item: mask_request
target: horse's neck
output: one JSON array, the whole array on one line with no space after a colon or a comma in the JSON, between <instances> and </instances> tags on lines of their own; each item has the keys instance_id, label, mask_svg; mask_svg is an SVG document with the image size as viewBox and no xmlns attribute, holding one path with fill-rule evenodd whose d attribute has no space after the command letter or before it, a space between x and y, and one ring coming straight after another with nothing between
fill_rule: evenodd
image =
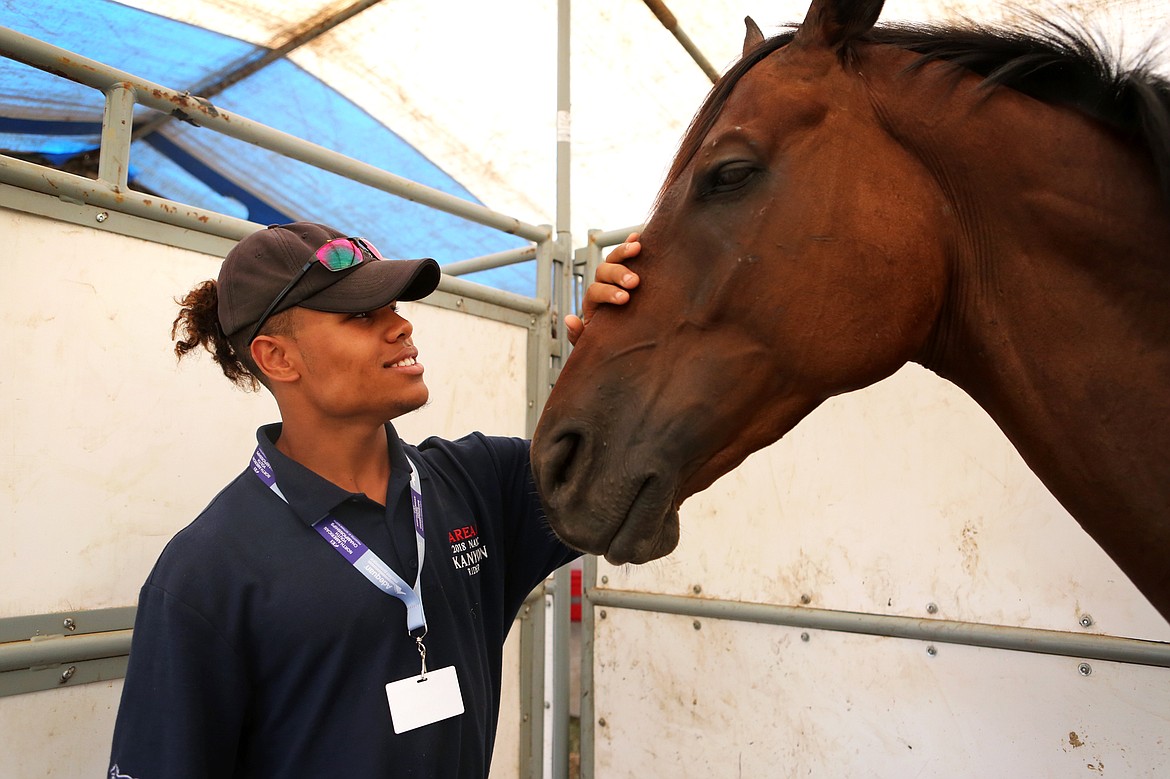
<instances>
[{"instance_id":1,"label":"horse's neck","mask_svg":"<svg viewBox=\"0 0 1170 779\"><path fill-rule=\"evenodd\" d=\"M1099 255L1101 269L1120 265L1116 279L1086 270L1084 252L1072 261L1070 255L1044 249L1002 234L988 243L994 254L971 264L954 282L942 327L926 364L964 389L991 414L1037 473L1087 529L1092 517L1112 518L1123 515L1170 518L1170 332L1168 273L1151 273L1144 289L1122 254Z\"/></svg>"},{"instance_id":2,"label":"horse's neck","mask_svg":"<svg viewBox=\"0 0 1170 779\"><path fill-rule=\"evenodd\" d=\"M1051 138L1036 130L1017 131L1010 148L999 147L983 158L958 162L946 173L955 184L947 196L957 215L951 289L935 338L923 354L922 363L959 385L989 412L1048 488L1147 593L1162 592L1160 609L1170 608L1170 575L1164 558L1170 546L1170 295L1170 218L1140 158L1085 120L1074 120Z\"/></svg>"}]
</instances>

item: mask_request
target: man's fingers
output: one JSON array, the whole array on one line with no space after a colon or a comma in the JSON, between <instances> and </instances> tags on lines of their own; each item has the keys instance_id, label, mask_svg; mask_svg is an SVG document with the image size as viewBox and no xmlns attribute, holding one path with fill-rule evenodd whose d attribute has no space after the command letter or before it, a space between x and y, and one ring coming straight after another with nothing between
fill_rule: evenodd
<instances>
[{"instance_id":1,"label":"man's fingers","mask_svg":"<svg viewBox=\"0 0 1170 779\"><path fill-rule=\"evenodd\" d=\"M570 343L574 345L585 327L601 305L623 305L631 299L628 290L635 288L641 281L636 274L623 264L640 253L639 232L630 234L625 242L613 248L596 270L594 281L587 288L583 297L582 319L571 315L564 318Z\"/></svg>"},{"instance_id":2,"label":"man's fingers","mask_svg":"<svg viewBox=\"0 0 1170 779\"><path fill-rule=\"evenodd\" d=\"M583 313L584 323L588 323L600 306L608 304L621 305L629 301L631 295L625 290L611 284L594 283L586 291L583 302Z\"/></svg>"},{"instance_id":3,"label":"man's fingers","mask_svg":"<svg viewBox=\"0 0 1170 779\"><path fill-rule=\"evenodd\" d=\"M611 251L605 258L605 263L621 263L635 256L640 252L641 246L639 239L639 233L634 233L630 234L625 242L615 247Z\"/></svg>"},{"instance_id":4,"label":"man's fingers","mask_svg":"<svg viewBox=\"0 0 1170 779\"><path fill-rule=\"evenodd\" d=\"M586 289L584 298L585 302L595 305L599 305L609 303L620 304L629 301L629 293L621 287L610 284L594 284Z\"/></svg>"},{"instance_id":5,"label":"man's fingers","mask_svg":"<svg viewBox=\"0 0 1170 779\"><path fill-rule=\"evenodd\" d=\"M598 266L595 276L595 282L602 285L613 286L628 289L636 287L639 282L638 276L632 271L617 262L608 262Z\"/></svg>"},{"instance_id":6,"label":"man's fingers","mask_svg":"<svg viewBox=\"0 0 1170 779\"><path fill-rule=\"evenodd\" d=\"M567 315L564 319L566 329L566 333L568 340L571 345L575 345L584 329L584 324L581 318L575 315Z\"/></svg>"},{"instance_id":7,"label":"man's fingers","mask_svg":"<svg viewBox=\"0 0 1170 779\"><path fill-rule=\"evenodd\" d=\"M626 261L638 255L641 249L638 233L631 233L625 242L615 247L607 256L604 263L600 264L596 270L594 282L606 285L614 285L627 289L631 289L638 285L639 279L635 273L624 266Z\"/></svg>"}]
</instances>

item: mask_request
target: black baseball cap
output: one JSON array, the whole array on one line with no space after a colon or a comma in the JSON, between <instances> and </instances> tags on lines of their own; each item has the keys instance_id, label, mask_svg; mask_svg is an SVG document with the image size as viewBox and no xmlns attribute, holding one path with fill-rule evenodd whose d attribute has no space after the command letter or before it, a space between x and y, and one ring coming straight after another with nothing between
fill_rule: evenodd
<instances>
[{"instance_id":1,"label":"black baseball cap","mask_svg":"<svg viewBox=\"0 0 1170 779\"><path fill-rule=\"evenodd\" d=\"M218 279L218 315L223 332L230 337L256 324L269 306L315 256L316 250L333 239L351 237L329 226L306 221L272 226L246 236L229 251L221 267ZM377 309L399 300L419 300L434 291L441 277L439 264L431 258L403 260L385 259L366 251L372 244L361 239L363 262L335 272L324 266L310 268L269 315L297 306L333 313L358 313Z\"/></svg>"}]
</instances>

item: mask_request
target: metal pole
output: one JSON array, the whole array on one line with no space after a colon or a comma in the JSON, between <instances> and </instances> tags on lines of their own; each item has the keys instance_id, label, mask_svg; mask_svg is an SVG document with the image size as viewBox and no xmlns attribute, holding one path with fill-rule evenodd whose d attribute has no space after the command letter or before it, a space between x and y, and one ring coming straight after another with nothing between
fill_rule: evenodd
<instances>
[{"instance_id":1,"label":"metal pole","mask_svg":"<svg viewBox=\"0 0 1170 779\"><path fill-rule=\"evenodd\" d=\"M581 610L580 697L580 779L594 779L595 770L596 720L594 700L594 660L595 612L591 600L595 592L597 576L597 556L586 555L583 564Z\"/></svg>"},{"instance_id":2,"label":"metal pole","mask_svg":"<svg viewBox=\"0 0 1170 779\"><path fill-rule=\"evenodd\" d=\"M686 34L679 26L676 18L666 6L663 0L644 0L645 3L668 31L670 31L692 58L699 66L713 83L717 81L720 75Z\"/></svg>"},{"instance_id":3,"label":"metal pole","mask_svg":"<svg viewBox=\"0 0 1170 779\"><path fill-rule=\"evenodd\" d=\"M551 315L559 320L568 311L572 266L571 243L571 78L571 0L558 0L557 31L557 86L556 157L557 191L556 214L557 244L551 284L555 303ZM570 613L571 589L571 572L567 565L556 571L553 599L552 712L551 774L553 779L567 779L569 765ZM559 321L549 321L557 333L557 351L549 380L554 381L568 349L564 328Z\"/></svg>"},{"instance_id":4,"label":"metal pole","mask_svg":"<svg viewBox=\"0 0 1170 779\"><path fill-rule=\"evenodd\" d=\"M604 589L594 591L590 602L592 606L606 606L688 616L750 622L991 648L1170 668L1170 643L1128 638L997 625L829 610L804 607L730 601Z\"/></svg>"},{"instance_id":5,"label":"metal pole","mask_svg":"<svg viewBox=\"0 0 1170 779\"><path fill-rule=\"evenodd\" d=\"M252 222L177 202L132 191L114 191L108 182L96 180L46 167L0 154L0 182L59 198L66 202L84 204L208 234L238 240L260 227Z\"/></svg>"},{"instance_id":6,"label":"metal pole","mask_svg":"<svg viewBox=\"0 0 1170 779\"><path fill-rule=\"evenodd\" d=\"M605 231L597 230L590 230L588 234L589 236L589 243L596 246L601 249L624 242L631 233L640 232L644 229L644 225L637 225L628 227Z\"/></svg>"},{"instance_id":7,"label":"metal pole","mask_svg":"<svg viewBox=\"0 0 1170 779\"><path fill-rule=\"evenodd\" d=\"M521 718L519 733L519 750L520 778L525 779L541 779L543 771L544 664L545 601L543 587L539 587L525 600L520 613L520 658L519 695Z\"/></svg>"},{"instance_id":8,"label":"metal pole","mask_svg":"<svg viewBox=\"0 0 1170 779\"><path fill-rule=\"evenodd\" d=\"M105 93L105 105L99 151L98 178L116 191L125 192L128 187L128 174L135 96L132 88L127 84L118 84Z\"/></svg>"},{"instance_id":9,"label":"metal pole","mask_svg":"<svg viewBox=\"0 0 1170 779\"><path fill-rule=\"evenodd\" d=\"M557 71L556 160L557 193L556 204L556 227L558 235L568 235L571 229L570 224L571 145L570 34L571 8L570 0L558 0Z\"/></svg>"},{"instance_id":10,"label":"metal pole","mask_svg":"<svg viewBox=\"0 0 1170 779\"><path fill-rule=\"evenodd\" d=\"M32 66L105 92L122 83L134 90L138 103L285 156L398 196L501 231L516 234L534 242L548 237L548 230L493 211L483 206L393 174L339 153L218 108L202 98L171 90L7 28L0 27L0 54Z\"/></svg>"},{"instance_id":11,"label":"metal pole","mask_svg":"<svg viewBox=\"0 0 1170 779\"><path fill-rule=\"evenodd\" d=\"M500 267L534 259L536 255L536 249L535 244L517 249L503 251L474 258L448 263L440 266L444 276L457 276Z\"/></svg>"},{"instance_id":12,"label":"metal pole","mask_svg":"<svg viewBox=\"0 0 1170 779\"><path fill-rule=\"evenodd\" d=\"M515 293L490 287L460 278L443 276L437 289L476 300L535 315L548 312L548 300L541 298L532 298Z\"/></svg>"},{"instance_id":13,"label":"metal pole","mask_svg":"<svg viewBox=\"0 0 1170 779\"><path fill-rule=\"evenodd\" d=\"M551 302L556 291L552 283L556 241L550 238L537 243L537 261L536 298L544 303L544 309L534 313L529 341L528 359L529 381L528 413L526 430L529 437L533 435L540 412L548 396L551 382L551 355L557 352L552 335ZM552 227L544 226L551 232Z\"/></svg>"},{"instance_id":14,"label":"metal pole","mask_svg":"<svg viewBox=\"0 0 1170 779\"><path fill-rule=\"evenodd\" d=\"M66 663L74 663L88 660L124 656L129 654L132 629L121 630L7 643L0 645L0 672L7 672Z\"/></svg>"}]
</instances>

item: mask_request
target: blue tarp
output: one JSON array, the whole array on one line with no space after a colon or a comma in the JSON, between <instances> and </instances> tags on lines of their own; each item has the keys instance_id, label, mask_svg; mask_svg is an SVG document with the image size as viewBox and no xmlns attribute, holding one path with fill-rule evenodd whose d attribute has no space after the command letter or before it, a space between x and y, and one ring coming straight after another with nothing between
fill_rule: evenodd
<instances>
[{"instance_id":1,"label":"blue tarp","mask_svg":"<svg viewBox=\"0 0 1170 779\"><path fill-rule=\"evenodd\" d=\"M245 143L178 121L167 121L161 129L135 141L131 149L130 184L166 198L265 224L303 219L323 222L370 238L387 256L436 258L441 264L526 245L524 240L391 196ZM0 24L175 91L192 90L267 54L262 46L107 0L0 0ZM287 59L281 59L210 98L215 106L461 198L480 203L472 193L354 101ZM39 157L65 169L99 147L104 97L98 91L0 57L0 152ZM534 262L468 275L471 280L527 295L534 294ZM160 116L150 109L137 109L136 123Z\"/></svg>"}]
</instances>

